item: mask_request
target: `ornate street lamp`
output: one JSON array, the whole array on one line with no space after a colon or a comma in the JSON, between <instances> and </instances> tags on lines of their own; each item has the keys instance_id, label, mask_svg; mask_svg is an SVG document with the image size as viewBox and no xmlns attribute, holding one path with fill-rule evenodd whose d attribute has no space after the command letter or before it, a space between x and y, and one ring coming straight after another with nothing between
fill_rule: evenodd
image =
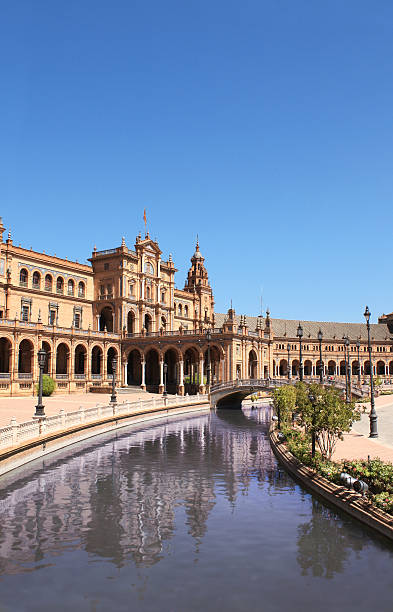
<instances>
[{"instance_id":1,"label":"ornate street lamp","mask_svg":"<svg viewBox=\"0 0 393 612\"><path fill-rule=\"evenodd\" d=\"M167 382L168 364L166 363L163 364L164 382L164 389L163 396L166 397L167 395Z\"/></svg>"},{"instance_id":2,"label":"ornate street lamp","mask_svg":"<svg viewBox=\"0 0 393 612\"><path fill-rule=\"evenodd\" d=\"M288 380L292 379L291 378L291 374L290 357L290 350L291 346L289 342L287 344L288 362L288 366L287 370Z\"/></svg>"},{"instance_id":3,"label":"ornate street lamp","mask_svg":"<svg viewBox=\"0 0 393 612\"><path fill-rule=\"evenodd\" d=\"M38 403L36 406L36 410L33 418L38 418L42 419L46 417L44 410L44 406L42 402L43 378L43 370L45 365L46 359L46 352L42 347L38 352L39 377L39 394Z\"/></svg>"},{"instance_id":4,"label":"ornate street lamp","mask_svg":"<svg viewBox=\"0 0 393 612\"><path fill-rule=\"evenodd\" d=\"M208 345L207 354L207 384L208 392L210 391L211 371L211 351L210 346L211 338L212 338L210 329L208 329L206 333L206 337Z\"/></svg>"},{"instance_id":5,"label":"ornate street lamp","mask_svg":"<svg viewBox=\"0 0 393 612\"><path fill-rule=\"evenodd\" d=\"M113 357L111 362L112 368L112 393L110 401L110 403L115 404L117 403L116 388L116 378L117 364L118 362L117 357Z\"/></svg>"},{"instance_id":6,"label":"ornate street lamp","mask_svg":"<svg viewBox=\"0 0 393 612\"><path fill-rule=\"evenodd\" d=\"M300 323L300 321L297 330L297 336L299 339L299 377L300 381L303 381L303 371L302 350L302 345L303 329Z\"/></svg>"},{"instance_id":7,"label":"ornate street lamp","mask_svg":"<svg viewBox=\"0 0 393 612\"><path fill-rule=\"evenodd\" d=\"M319 347L320 357L319 372L320 384L323 384L323 371L322 352L322 342L323 334L321 330L321 328L318 333Z\"/></svg>"},{"instance_id":8,"label":"ornate street lamp","mask_svg":"<svg viewBox=\"0 0 393 612\"><path fill-rule=\"evenodd\" d=\"M374 390L373 375L372 352L370 338L370 318L371 314L367 305L364 314L366 321L368 337L368 351L369 355L370 377L370 386L371 404L371 408L369 417L370 421L370 432L369 437L373 438L378 437L377 420L377 414L375 408Z\"/></svg>"},{"instance_id":9,"label":"ornate street lamp","mask_svg":"<svg viewBox=\"0 0 393 612\"><path fill-rule=\"evenodd\" d=\"M358 339L356 343L358 356L358 366L357 370L358 378L358 384L360 388L361 382L361 375L360 356L360 340Z\"/></svg>"}]
</instances>

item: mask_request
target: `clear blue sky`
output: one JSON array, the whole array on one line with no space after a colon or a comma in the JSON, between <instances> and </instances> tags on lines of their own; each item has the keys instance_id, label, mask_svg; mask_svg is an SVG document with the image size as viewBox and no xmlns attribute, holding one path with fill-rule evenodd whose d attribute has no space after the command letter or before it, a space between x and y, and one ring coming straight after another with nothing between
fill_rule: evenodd
<instances>
[{"instance_id":1,"label":"clear blue sky","mask_svg":"<svg viewBox=\"0 0 393 612\"><path fill-rule=\"evenodd\" d=\"M95 244L99 250L119 245L123 234L132 248L136 234L143 229L143 210L146 206L151 236L157 238L166 258L170 251L178 268L177 285L182 288L198 232L216 298L216 311L227 310L231 297L237 313L259 314L261 289L273 317L359 321L366 302L375 316L393 310L392 260L393 174L393 3L389 0L328 0L242 0L62 1L20 0L2 3L0 25L0 212L16 243L85 261Z\"/></svg>"}]
</instances>

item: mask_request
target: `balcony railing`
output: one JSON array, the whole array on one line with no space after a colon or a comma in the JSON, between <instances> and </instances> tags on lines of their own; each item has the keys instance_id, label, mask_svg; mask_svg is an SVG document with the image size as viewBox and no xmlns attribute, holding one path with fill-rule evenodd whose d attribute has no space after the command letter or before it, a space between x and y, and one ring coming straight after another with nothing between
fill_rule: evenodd
<instances>
[{"instance_id":1,"label":"balcony railing","mask_svg":"<svg viewBox=\"0 0 393 612\"><path fill-rule=\"evenodd\" d=\"M27 287L27 281L24 281L20 280L19 285L19 286L23 287Z\"/></svg>"},{"instance_id":2,"label":"balcony railing","mask_svg":"<svg viewBox=\"0 0 393 612\"><path fill-rule=\"evenodd\" d=\"M40 283L38 283L32 282L32 288L35 289L40 289Z\"/></svg>"},{"instance_id":3,"label":"balcony railing","mask_svg":"<svg viewBox=\"0 0 393 612\"><path fill-rule=\"evenodd\" d=\"M10 373L0 373L0 379L10 379L11 376Z\"/></svg>"},{"instance_id":4,"label":"balcony railing","mask_svg":"<svg viewBox=\"0 0 393 612\"><path fill-rule=\"evenodd\" d=\"M21 379L32 379L32 373L18 373L18 378Z\"/></svg>"},{"instance_id":5,"label":"balcony railing","mask_svg":"<svg viewBox=\"0 0 393 612\"><path fill-rule=\"evenodd\" d=\"M113 299L113 293L107 294L100 294L99 299L102 300L108 300Z\"/></svg>"},{"instance_id":6,"label":"balcony railing","mask_svg":"<svg viewBox=\"0 0 393 612\"><path fill-rule=\"evenodd\" d=\"M100 380L102 379L102 375L100 374L92 374L91 376L92 380Z\"/></svg>"},{"instance_id":7,"label":"balcony railing","mask_svg":"<svg viewBox=\"0 0 393 612\"><path fill-rule=\"evenodd\" d=\"M69 376L69 374L60 374L56 373L56 379L59 380L68 380Z\"/></svg>"},{"instance_id":8,"label":"balcony railing","mask_svg":"<svg viewBox=\"0 0 393 612\"><path fill-rule=\"evenodd\" d=\"M86 374L74 374L74 379L77 380L82 380L86 379Z\"/></svg>"}]
</instances>

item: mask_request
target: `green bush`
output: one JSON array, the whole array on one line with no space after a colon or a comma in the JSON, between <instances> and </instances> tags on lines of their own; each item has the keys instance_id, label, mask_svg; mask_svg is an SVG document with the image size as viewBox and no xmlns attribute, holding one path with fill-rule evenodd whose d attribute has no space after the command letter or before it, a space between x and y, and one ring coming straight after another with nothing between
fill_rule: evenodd
<instances>
[{"instance_id":1,"label":"green bush","mask_svg":"<svg viewBox=\"0 0 393 612\"><path fill-rule=\"evenodd\" d=\"M370 461L358 460L344 462L344 470L346 471L354 477L365 481L369 486L370 492L377 495L384 492L388 494L393 494L393 465L390 463L385 463L379 459L374 459Z\"/></svg>"},{"instance_id":2,"label":"green bush","mask_svg":"<svg viewBox=\"0 0 393 612\"><path fill-rule=\"evenodd\" d=\"M43 377L43 396L51 396L55 388L55 381L49 376L44 374ZM36 392L38 396L39 390L39 386L37 383L36 388Z\"/></svg>"}]
</instances>

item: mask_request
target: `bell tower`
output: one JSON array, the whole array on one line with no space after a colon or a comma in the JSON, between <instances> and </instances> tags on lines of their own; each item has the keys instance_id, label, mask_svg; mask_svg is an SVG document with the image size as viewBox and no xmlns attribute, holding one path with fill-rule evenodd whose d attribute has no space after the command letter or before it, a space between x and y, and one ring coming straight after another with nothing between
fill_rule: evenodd
<instances>
[{"instance_id":1,"label":"bell tower","mask_svg":"<svg viewBox=\"0 0 393 612\"><path fill-rule=\"evenodd\" d=\"M210 327L214 326L214 302L212 289L209 282L207 269L204 264L205 259L200 251L198 236L194 254L191 258L191 266L188 272L187 278L184 289L186 291L194 294L195 309L194 318L194 322L200 327Z\"/></svg>"}]
</instances>

